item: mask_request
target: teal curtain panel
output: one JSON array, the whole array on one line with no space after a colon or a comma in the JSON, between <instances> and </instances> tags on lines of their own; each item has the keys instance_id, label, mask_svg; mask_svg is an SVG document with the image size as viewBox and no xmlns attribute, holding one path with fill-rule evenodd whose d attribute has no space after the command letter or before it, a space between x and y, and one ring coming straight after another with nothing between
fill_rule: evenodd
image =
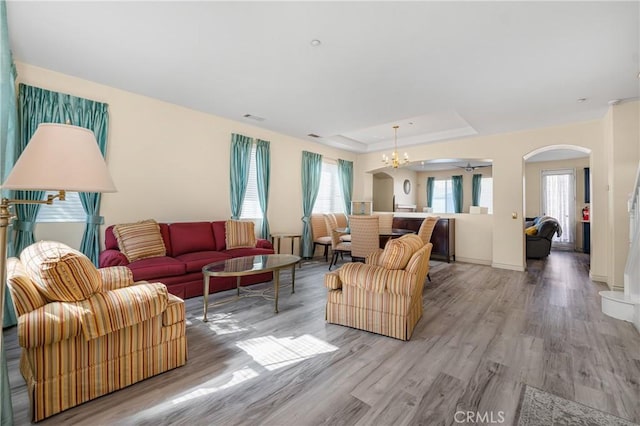
<instances>
[{"instance_id":1,"label":"teal curtain panel","mask_svg":"<svg viewBox=\"0 0 640 426\"><path fill-rule=\"evenodd\" d=\"M474 174L472 178L472 205L475 206L479 206L481 190L481 184L482 174Z\"/></svg>"},{"instance_id":2,"label":"teal curtain panel","mask_svg":"<svg viewBox=\"0 0 640 426\"><path fill-rule=\"evenodd\" d=\"M0 6L1 33L2 37L0 55L1 65L0 78L0 179L4 183L17 158L17 107L15 89L15 82L16 74L8 39L8 32L6 22L6 3L2 0ZM0 303L4 303L3 318L3 327L9 327L17 324L16 314L10 294L5 286L5 298ZM1 196L9 199L14 198L14 191L3 190ZM13 247L13 232L7 232L7 239L8 248ZM8 255L13 255L11 250Z\"/></svg>"},{"instance_id":3,"label":"teal curtain panel","mask_svg":"<svg viewBox=\"0 0 640 426\"><path fill-rule=\"evenodd\" d=\"M5 0L0 0L0 156L0 177L3 183L17 157L16 152L16 134L17 112L15 92L15 73L9 45L6 11L6 4ZM8 378L8 371L2 333L0 333L0 425L5 426L13 425L13 415L10 386ZM15 310L6 287L4 288L5 299L0 301L3 305L4 316L3 321L3 326L16 325ZM10 196L3 192L1 196ZM4 281L0 285L7 286Z\"/></svg>"},{"instance_id":4,"label":"teal curtain panel","mask_svg":"<svg viewBox=\"0 0 640 426\"><path fill-rule=\"evenodd\" d=\"M270 229L267 215L270 183L270 142L259 139L258 138L256 146L256 166L257 182L258 196L262 214L261 237L268 240L270 233Z\"/></svg>"},{"instance_id":5,"label":"teal curtain panel","mask_svg":"<svg viewBox=\"0 0 640 426\"><path fill-rule=\"evenodd\" d=\"M40 123L64 123L62 114L57 101L57 97L55 93L35 87L20 84L18 97L20 134L17 152L18 157L26 147L31 138ZM23 249L35 242L33 231L35 226L35 221L40 205L29 205L19 204L15 206L16 217L13 226L15 233L15 238L12 250L13 254L17 256L21 253ZM44 195L44 191L15 191L15 199L42 200Z\"/></svg>"},{"instance_id":6,"label":"teal curtain panel","mask_svg":"<svg viewBox=\"0 0 640 426\"><path fill-rule=\"evenodd\" d=\"M302 198L303 215L302 220L303 224L302 239L302 253L304 258L309 258L313 257L313 241L310 222L312 212L319 190L322 166L322 155L310 152L302 151L302 158L301 179L303 200Z\"/></svg>"},{"instance_id":7,"label":"teal curtain panel","mask_svg":"<svg viewBox=\"0 0 640 426\"><path fill-rule=\"evenodd\" d=\"M452 190L454 209L455 213L462 213L463 199L463 188L462 184L463 180L463 175L458 175L456 176L452 176Z\"/></svg>"},{"instance_id":8,"label":"teal curtain panel","mask_svg":"<svg viewBox=\"0 0 640 426\"><path fill-rule=\"evenodd\" d=\"M231 219L238 220L240 216L247 186L250 163L251 151L253 143L253 139L249 137L237 134L232 134L231 141L230 166L230 187Z\"/></svg>"},{"instance_id":9,"label":"teal curtain panel","mask_svg":"<svg viewBox=\"0 0 640 426\"><path fill-rule=\"evenodd\" d=\"M94 134L101 151L104 157L106 151L108 128L108 105L106 104L62 93L55 92L40 88L21 84L19 88L20 125L21 135L19 147L19 153L23 151L40 123L66 123L91 130ZM99 215L101 194L97 193L80 193L79 197L87 216L80 249L97 267L100 248L99 226L103 223L103 218ZM14 244L15 253L19 254L23 249L34 242L33 232L36 218L40 206L36 205L29 206L18 205L16 209L18 213L18 221L15 225L16 237ZM41 199L45 193L41 191L16 191L25 195L29 199ZM17 198L24 198L18 194Z\"/></svg>"},{"instance_id":10,"label":"teal curtain panel","mask_svg":"<svg viewBox=\"0 0 640 426\"><path fill-rule=\"evenodd\" d=\"M344 206L345 208L345 212L347 216L351 214L351 206L353 187L353 162L345 160L338 159L338 173L339 181L343 195Z\"/></svg>"},{"instance_id":11,"label":"teal curtain panel","mask_svg":"<svg viewBox=\"0 0 640 426\"><path fill-rule=\"evenodd\" d=\"M66 113L71 124L88 129L93 131L103 157L105 157L108 137L108 125L109 121L108 104L63 94L65 101ZM99 264L100 242L100 225L104 223L104 219L100 214L101 193L80 193L79 197L84 210L87 216L85 224L85 228L81 242L80 249L97 267Z\"/></svg>"},{"instance_id":12,"label":"teal curtain panel","mask_svg":"<svg viewBox=\"0 0 640 426\"><path fill-rule=\"evenodd\" d=\"M435 178L433 177L428 177L426 183L426 193L427 207L432 207L433 199L433 195Z\"/></svg>"}]
</instances>

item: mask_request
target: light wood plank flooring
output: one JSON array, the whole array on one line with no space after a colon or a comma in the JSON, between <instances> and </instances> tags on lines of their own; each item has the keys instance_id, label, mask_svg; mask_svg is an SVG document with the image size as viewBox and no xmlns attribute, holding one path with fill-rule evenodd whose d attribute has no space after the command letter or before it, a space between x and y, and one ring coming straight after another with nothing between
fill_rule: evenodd
<instances>
[{"instance_id":1,"label":"light wood plank flooring","mask_svg":"<svg viewBox=\"0 0 640 426\"><path fill-rule=\"evenodd\" d=\"M454 424L455 411L504 412L505 424L512 424L523 384L530 385L640 424L640 336L630 323L614 320L601 314L598 292L606 286L589 281L586 255L555 250L547 260L530 262L527 274L471 264L432 262L431 281L424 290L424 313L409 343L324 322L324 275L328 266L321 260L307 263L296 271L296 294L286 288L281 291L280 314L273 314L273 303L259 298L248 298L210 308L211 323L201 322L202 298L187 299L189 361L187 365L90 402L43 421L42 425L56 424L183 425L307 425L326 424L349 425ZM23 380L18 371L19 350L13 328L5 331L16 425L28 424L28 402ZM288 272L282 275L285 282L289 280Z\"/></svg>"}]
</instances>

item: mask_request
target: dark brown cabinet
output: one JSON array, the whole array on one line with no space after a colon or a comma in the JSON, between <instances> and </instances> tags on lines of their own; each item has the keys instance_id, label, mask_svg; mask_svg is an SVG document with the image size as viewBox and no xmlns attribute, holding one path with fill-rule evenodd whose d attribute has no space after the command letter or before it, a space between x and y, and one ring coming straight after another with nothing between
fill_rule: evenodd
<instances>
[{"instance_id":1,"label":"dark brown cabinet","mask_svg":"<svg viewBox=\"0 0 640 426\"><path fill-rule=\"evenodd\" d=\"M448 262L455 261L455 218L440 218L435 227L430 241L433 245L431 259L444 261ZM393 222L393 228L409 229L417 232L425 218L410 218L394 217Z\"/></svg>"}]
</instances>

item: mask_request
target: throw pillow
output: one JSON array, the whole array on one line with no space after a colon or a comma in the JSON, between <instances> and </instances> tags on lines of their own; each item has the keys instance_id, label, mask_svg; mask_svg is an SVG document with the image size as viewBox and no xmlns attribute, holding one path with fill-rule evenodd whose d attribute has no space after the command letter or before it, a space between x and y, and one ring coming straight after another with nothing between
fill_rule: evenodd
<instances>
[{"instance_id":1,"label":"throw pillow","mask_svg":"<svg viewBox=\"0 0 640 426\"><path fill-rule=\"evenodd\" d=\"M396 270L397 269L405 269L413 253L411 245L406 243L400 239L393 239L388 241L379 260L379 266L382 266L383 268Z\"/></svg>"},{"instance_id":2,"label":"throw pillow","mask_svg":"<svg viewBox=\"0 0 640 426\"><path fill-rule=\"evenodd\" d=\"M398 239L400 240L411 247L413 253L414 253L423 247L425 244L421 238L416 234L407 234L402 236Z\"/></svg>"},{"instance_id":3,"label":"throw pillow","mask_svg":"<svg viewBox=\"0 0 640 426\"><path fill-rule=\"evenodd\" d=\"M131 262L138 260L147 258L165 256L166 250L158 224L153 218L135 223L114 225L113 232L115 236L120 250L127 258Z\"/></svg>"},{"instance_id":4,"label":"throw pillow","mask_svg":"<svg viewBox=\"0 0 640 426\"><path fill-rule=\"evenodd\" d=\"M533 236L536 235L538 231L537 226L531 226L525 229L526 236L527 235Z\"/></svg>"},{"instance_id":5,"label":"throw pillow","mask_svg":"<svg viewBox=\"0 0 640 426\"><path fill-rule=\"evenodd\" d=\"M71 302L85 300L102 289L101 277L98 271L91 261L83 254L61 243L49 241L41 241L28 247L21 253L20 258L28 275L41 293L50 301Z\"/></svg>"},{"instance_id":6,"label":"throw pillow","mask_svg":"<svg viewBox=\"0 0 640 426\"><path fill-rule=\"evenodd\" d=\"M22 263L16 257L7 258L7 283L11 291L12 299L17 312L19 316L32 311L46 304L46 302L29 277Z\"/></svg>"},{"instance_id":7,"label":"throw pillow","mask_svg":"<svg viewBox=\"0 0 640 426\"><path fill-rule=\"evenodd\" d=\"M254 230L254 223L250 221L244 221L228 220L225 225L226 231L226 249L255 247L257 242Z\"/></svg>"}]
</instances>

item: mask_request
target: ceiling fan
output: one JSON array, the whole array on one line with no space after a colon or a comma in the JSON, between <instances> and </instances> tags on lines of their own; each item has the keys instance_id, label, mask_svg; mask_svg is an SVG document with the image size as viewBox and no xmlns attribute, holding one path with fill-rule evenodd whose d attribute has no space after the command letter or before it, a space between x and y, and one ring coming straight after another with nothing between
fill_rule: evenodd
<instances>
[{"instance_id":1,"label":"ceiling fan","mask_svg":"<svg viewBox=\"0 0 640 426\"><path fill-rule=\"evenodd\" d=\"M467 172L472 172L477 169L485 167L489 167L489 165L485 165L473 166L468 162L466 166L456 166L456 167L464 169Z\"/></svg>"}]
</instances>

